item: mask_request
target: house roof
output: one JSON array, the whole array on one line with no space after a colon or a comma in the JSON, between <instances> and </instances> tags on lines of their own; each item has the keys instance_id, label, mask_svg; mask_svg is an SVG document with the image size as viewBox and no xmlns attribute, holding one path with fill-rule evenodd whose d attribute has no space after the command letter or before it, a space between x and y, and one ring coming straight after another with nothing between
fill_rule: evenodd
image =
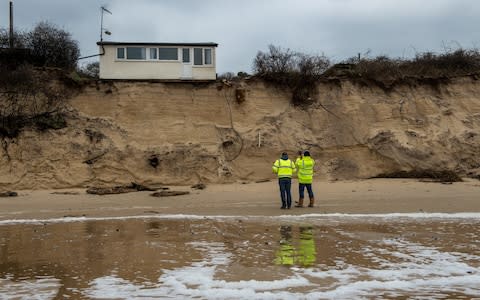
<instances>
[{"instance_id":1,"label":"house roof","mask_svg":"<svg viewBox=\"0 0 480 300\"><path fill-rule=\"evenodd\" d=\"M137 45L156 46L190 46L194 47L197 46L202 47L200 46L212 47L216 47L219 45L216 43L210 42L188 43L182 43L160 42L119 42L107 41L103 41L101 42L97 42L97 45L110 45L131 46Z\"/></svg>"}]
</instances>

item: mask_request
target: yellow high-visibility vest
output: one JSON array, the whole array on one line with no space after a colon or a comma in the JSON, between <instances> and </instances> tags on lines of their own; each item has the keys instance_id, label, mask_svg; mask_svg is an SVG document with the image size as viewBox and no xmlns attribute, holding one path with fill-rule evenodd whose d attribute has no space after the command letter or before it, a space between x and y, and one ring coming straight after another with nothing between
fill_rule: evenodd
<instances>
[{"instance_id":1,"label":"yellow high-visibility vest","mask_svg":"<svg viewBox=\"0 0 480 300\"><path fill-rule=\"evenodd\" d=\"M277 159L279 160L276 160L272 168L273 172L277 174L279 178L283 178L288 177L286 178L291 178L296 169L294 163L289 159L285 160L281 159Z\"/></svg>"},{"instance_id":2,"label":"yellow high-visibility vest","mask_svg":"<svg viewBox=\"0 0 480 300\"><path fill-rule=\"evenodd\" d=\"M297 172L299 183L306 184L311 184L313 180L313 176L314 170L315 161L310 157L309 156L305 156L305 157L297 159L296 161L296 165L298 169L298 174Z\"/></svg>"}]
</instances>

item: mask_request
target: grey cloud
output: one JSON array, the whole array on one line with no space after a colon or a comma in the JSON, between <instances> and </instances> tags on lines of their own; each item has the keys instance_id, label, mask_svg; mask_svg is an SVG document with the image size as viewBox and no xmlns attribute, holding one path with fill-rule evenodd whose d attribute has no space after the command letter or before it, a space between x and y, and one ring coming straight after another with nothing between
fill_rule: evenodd
<instances>
[{"instance_id":1,"label":"grey cloud","mask_svg":"<svg viewBox=\"0 0 480 300\"><path fill-rule=\"evenodd\" d=\"M235 71L251 71L252 62L258 50L266 50L269 43L309 53L324 54L338 61L371 50L371 55L385 54L393 56L411 56L416 51L443 51L443 45L454 45L453 40L465 48L480 44L480 28L477 20L480 13L480 1L470 0L298 0L246 0L242 1L224 0L205 0L201 1L181 0L170 1L146 0L129 1L125 0L73 0L69 1L53 0L14 0L16 25L20 28L32 28L38 21L48 20L68 30L80 43L82 55L98 53L96 43L99 39L100 5L106 5L114 15L105 15L104 26L112 32L112 36L106 38L117 41L200 42L210 41L219 43L218 54L218 72ZM3 0L0 20L8 20L8 1ZM8 21L1 22L0 26L7 27Z\"/></svg>"}]
</instances>

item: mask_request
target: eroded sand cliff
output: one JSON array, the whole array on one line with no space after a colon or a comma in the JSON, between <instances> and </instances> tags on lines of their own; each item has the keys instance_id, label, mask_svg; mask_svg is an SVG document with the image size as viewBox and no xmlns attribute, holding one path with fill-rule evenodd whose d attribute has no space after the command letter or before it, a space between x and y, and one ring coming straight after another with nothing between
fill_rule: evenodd
<instances>
[{"instance_id":1,"label":"eroded sand cliff","mask_svg":"<svg viewBox=\"0 0 480 300\"><path fill-rule=\"evenodd\" d=\"M480 169L480 83L475 76L465 76L440 83L420 82L398 84L387 91L375 85L362 85L347 79L326 80L318 85L318 97L308 109L291 106L290 93L267 85L260 80L250 80L226 85L218 82L208 84L112 81L91 83L69 101L67 127L59 130L38 131L24 130L17 139L4 138L0 152L0 185L4 188L26 189L57 188L120 184L134 182L145 184L186 184L204 182L254 181L273 177L271 173L271 165L281 152L287 150L292 157L300 149L309 149L318 164L317 177L330 180L339 179L368 178L383 173L417 169L452 170L463 176L479 176Z\"/></svg>"}]
</instances>

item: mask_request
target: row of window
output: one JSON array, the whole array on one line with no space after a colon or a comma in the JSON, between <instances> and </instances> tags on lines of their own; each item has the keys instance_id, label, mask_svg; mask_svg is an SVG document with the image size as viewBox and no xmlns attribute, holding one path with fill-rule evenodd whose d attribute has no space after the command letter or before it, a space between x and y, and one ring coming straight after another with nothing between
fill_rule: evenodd
<instances>
[{"instance_id":1,"label":"row of window","mask_svg":"<svg viewBox=\"0 0 480 300\"><path fill-rule=\"evenodd\" d=\"M122 60L148 60L158 60L179 61L179 48L165 47L154 48L138 47L121 47L117 49L117 59ZM212 48L193 48L193 65L212 65ZM181 61L185 63L190 63L191 59L190 48L181 48Z\"/></svg>"}]
</instances>

